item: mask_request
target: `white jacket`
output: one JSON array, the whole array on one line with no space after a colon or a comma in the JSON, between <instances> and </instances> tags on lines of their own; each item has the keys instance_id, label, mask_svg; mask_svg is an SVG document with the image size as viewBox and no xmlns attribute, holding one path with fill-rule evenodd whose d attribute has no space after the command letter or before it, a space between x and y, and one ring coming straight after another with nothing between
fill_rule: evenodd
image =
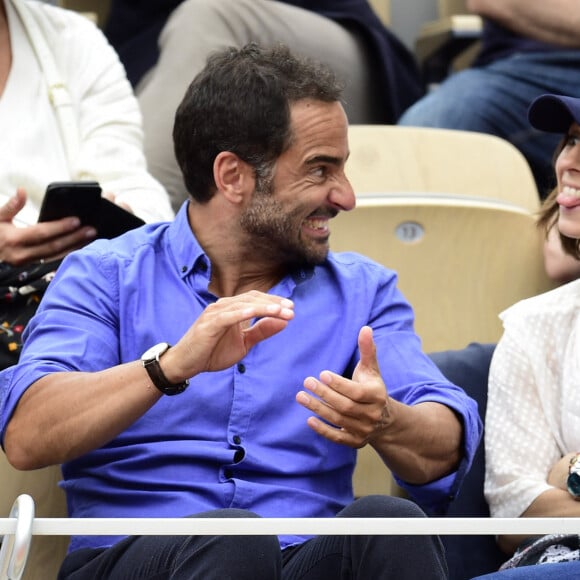
<instances>
[{"instance_id":1,"label":"white jacket","mask_svg":"<svg viewBox=\"0 0 580 580\"><path fill-rule=\"evenodd\" d=\"M13 5L25 0L0 0L6 4L12 49L12 65L4 91L0 96L0 205L20 187L25 187L29 201L16 220L25 224L35 223L46 185L52 181L97 180L105 192L113 192L117 201L127 203L136 214L148 222L173 219L173 214L166 191L147 171L142 146L143 136L139 106L117 55L98 28L84 16L43 3L32 1L26 2L52 54L56 66L68 89L77 120L78 146L72 159L67 159L60 127L50 99L47 83L26 29Z\"/></svg>"}]
</instances>

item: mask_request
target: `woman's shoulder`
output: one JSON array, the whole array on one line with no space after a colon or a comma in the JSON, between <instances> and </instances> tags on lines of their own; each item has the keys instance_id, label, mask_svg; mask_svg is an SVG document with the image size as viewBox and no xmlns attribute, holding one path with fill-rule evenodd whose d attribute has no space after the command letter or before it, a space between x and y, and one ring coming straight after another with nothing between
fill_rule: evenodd
<instances>
[{"instance_id":1,"label":"woman's shoulder","mask_svg":"<svg viewBox=\"0 0 580 580\"><path fill-rule=\"evenodd\" d=\"M573 318L580 312L580 280L575 280L544 293L527 298L516 303L501 313L500 317L505 323L515 320L526 320L532 318L536 320L557 318L561 319L566 317Z\"/></svg>"}]
</instances>

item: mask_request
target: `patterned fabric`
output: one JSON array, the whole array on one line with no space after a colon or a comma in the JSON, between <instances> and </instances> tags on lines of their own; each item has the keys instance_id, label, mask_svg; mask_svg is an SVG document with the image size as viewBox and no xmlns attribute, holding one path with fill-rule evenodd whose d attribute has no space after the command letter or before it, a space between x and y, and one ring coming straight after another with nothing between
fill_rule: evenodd
<instances>
[{"instance_id":1,"label":"patterned fabric","mask_svg":"<svg viewBox=\"0 0 580 580\"><path fill-rule=\"evenodd\" d=\"M549 564L563 562L576 561L580 560L580 536L576 535L554 534L550 534L542 537L531 542L524 542L516 551L513 557L501 566L500 570L532 565Z\"/></svg>"},{"instance_id":2,"label":"patterned fabric","mask_svg":"<svg viewBox=\"0 0 580 580\"><path fill-rule=\"evenodd\" d=\"M61 260L47 262L39 262L19 267L14 267L5 263L0 263L0 368L5 368L17 363L22 346L22 333L28 321L32 318L49 283L52 279Z\"/></svg>"}]
</instances>

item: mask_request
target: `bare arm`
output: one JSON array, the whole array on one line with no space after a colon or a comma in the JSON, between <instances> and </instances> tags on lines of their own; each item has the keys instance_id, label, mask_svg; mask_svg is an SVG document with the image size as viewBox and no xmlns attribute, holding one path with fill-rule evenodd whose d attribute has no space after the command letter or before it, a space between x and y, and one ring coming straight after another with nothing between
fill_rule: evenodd
<instances>
[{"instance_id":1,"label":"bare arm","mask_svg":"<svg viewBox=\"0 0 580 580\"><path fill-rule=\"evenodd\" d=\"M568 492L558 488L554 488L544 492L537 497L522 515L522 517L580 517L580 502L575 500ZM504 552L511 555L522 541L526 539L526 536L516 535L505 535L497 537L498 544Z\"/></svg>"},{"instance_id":2,"label":"bare arm","mask_svg":"<svg viewBox=\"0 0 580 580\"><path fill-rule=\"evenodd\" d=\"M540 494L523 513L521 517L580 517L580 502L574 499L567 490L567 480L569 471L570 459L576 453L568 453L555 464L548 475L548 483L555 487ZM498 536L498 544L503 551L511 555L520 543L525 540L527 536L510 535Z\"/></svg>"},{"instance_id":3,"label":"bare arm","mask_svg":"<svg viewBox=\"0 0 580 580\"><path fill-rule=\"evenodd\" d=\"M161 397L161 393L151 384L145 371L138 361L96 373L56 373L48 375L37 381L24 393L6 430L4 445L7 458L13 466L19 469L33 469L70 460L107 443L141 416Z\"/></svg>"},{"instance_id":4,"label":"bare arm","mask_svg":"<svg viewBox=\"0 0 580 580\"><path fill-rule=\"evenodd\" d=\"M559 44L565 47L575 48L580 47L580 6L576 0L546 0L534 2L527 0L467 0L467 7L472 12L496 21L505 27L527 37L545 42Z\"/></svg>"},{"instance_id":5,"label":"bare arm","mask_svg":"<svg viewBox=\"0 0 580 580\"><path fill-rule=\"evenodd\" d=\"M356 448L369 444L377 451L389 468L401 478L412 484L423 484L437 479L453 471L457 466L461 458L462 426L455 413L446 406L436 403L423 403L413 406L404 405L390 398L380 375L371 329L365 326L359 334L359 347L361 359L353 375L353 379L349 380L328 371L321 373L320 380L310 377L306 379L304 385L316 398L302 390L297 396L298 402L319 416L309 418L308 423L313 430L332 441Z\"/></svg>"},{"instance_id":6,"label":"bare arm","mask_svg":"<svg viewBox=\"0 0 580 580\"><path fill-rule=\"evenodd\" d=\"M383 434L370 442L393 472L409 483L418 485L433 481L450 473L456 469L461 459L462 426L454 412L446 406L436 403L425 403L409 406L391 400L392 409L391 411L392 419L390 427L384 429Z\"/></svg>"},{"instance_id":7,"label":"bare arm","mask_svg":"<svg viewBox=\"0 0 580 580\"><path fill-rule=\"evenodd\" d=\"M161 396L150 380L139 360L94 373L60 372L43 377L30 386L21 398L7 427L4 439L4 447L8 460L18 469L33 469L73 459L108 442L145 413ZM292 301L259 292L253 291L234 297L221 299L207 308L178 343L163 356L160 363L169 381L179 383L202 372L209 372L227 368L242 358L257 343L283 330L294 315ZM249 323L254 318L259 319L253 324Z\"/></svg>"}]
</instances>

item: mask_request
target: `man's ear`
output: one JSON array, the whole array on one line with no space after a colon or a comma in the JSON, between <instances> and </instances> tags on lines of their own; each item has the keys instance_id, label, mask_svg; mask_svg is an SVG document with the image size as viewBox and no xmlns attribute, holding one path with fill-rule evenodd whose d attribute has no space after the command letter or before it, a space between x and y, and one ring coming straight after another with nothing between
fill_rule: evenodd
<instances>
[{"instance_id":1,"label":"man's ear","mask_svg":"<svg viewBox=\"0 0 580 580\"><path fill-rule=\"evenodd\" d=\"M227 199L233 203L242 203L245 199L247 194L253 192L255 187L255 177L253 168L234 153L226 151L222 151L215 157L213 168L214 178L217 188Z\"/></svg>"}]
</instances>

